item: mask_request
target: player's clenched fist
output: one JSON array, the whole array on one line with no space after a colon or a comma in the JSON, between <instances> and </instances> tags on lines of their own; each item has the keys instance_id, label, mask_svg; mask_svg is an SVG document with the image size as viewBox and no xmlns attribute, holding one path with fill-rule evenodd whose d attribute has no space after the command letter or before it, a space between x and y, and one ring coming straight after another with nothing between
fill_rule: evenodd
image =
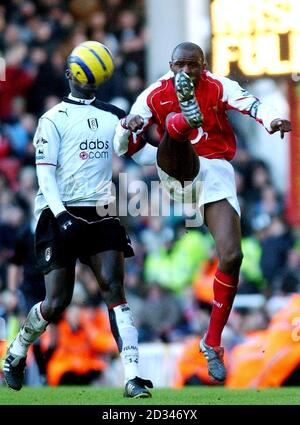
<instances>
[{"instance_id":1,"label":"player's clenched fist","mask_svg":"<svg viewBox=\"0 0 300 425\"><path fill-rule=\"evenodd\" d=\"M75 245L79 243L83 238L86 233L87 229L88 223L87 221L81 218L75 216L71 214L67 211L63 211L56 216L56 218L61 236L63 241L68 248L75 249Z\"/></svg>"},{"instance_id":2,"label":"player's clenched fist","mask_svg":"<svg viewBox=\"0 0 300 425\"><path fill-rule=\"evenodd\" d=\"M126 129L130 130L130 132L135 132L142 128L144 124L144 119L139 115L129 114L129 115L122 119L121 122L122 127Z\"/></svg>"},{"instance_id":3,"label":"player's clenched fist","mask_svg":"<svg viewBox=\"0 0 300 425\"><path fill-rule=\"evenodd\" d=\"M289 120L283 119L278 119L280 118L276 119L271 122L271 134L276 133L274 132L280 131L280 135L282 139L284 138L284 134L285 132L289 132L292 130L291 123Z\"/></svg>"}]
</instances>

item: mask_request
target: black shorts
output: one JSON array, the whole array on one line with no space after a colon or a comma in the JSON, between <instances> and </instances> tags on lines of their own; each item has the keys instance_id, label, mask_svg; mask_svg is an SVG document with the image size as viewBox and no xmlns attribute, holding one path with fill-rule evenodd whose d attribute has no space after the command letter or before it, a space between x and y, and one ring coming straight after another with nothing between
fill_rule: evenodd
<instances>
[{"instance_id":1,"label":"black shorts","mask_svg":"<svg viewBox=\"0 0 300 425\"><path fill-rule=\"evenodd\" d=\"M101 217L98 215L95 207L67 207L68 211L75 216L83 218L89 222L88 230L86 235L77 248L78 255L72 254L65 249L62 241L56 219L50 209L48 208L43 211L38 221L35 236L35 253L39 270L45 274L52 270L69 266L75 264L77 257L83 264L88 264L88 258L97 253L110 250L119 251L123 252L125 257L130 257L134 255L130 239L124 227L120 222L119 218L107 216Z\"/></svg>"}]
</instances>

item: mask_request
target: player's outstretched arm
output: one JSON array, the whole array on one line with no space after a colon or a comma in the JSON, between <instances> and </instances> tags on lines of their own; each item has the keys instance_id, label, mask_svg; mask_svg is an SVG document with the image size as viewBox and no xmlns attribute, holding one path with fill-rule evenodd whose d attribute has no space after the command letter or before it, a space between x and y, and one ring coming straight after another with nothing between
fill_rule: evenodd
<instances>
[{"instance_id":1,"label":"player's outstretched arm","mask_svg":"<svg viewBox=\"0 0 300 425\"><path fill-rule=\"evenodd\" d=\"M237 82L225 77L217 77L222 84L223 88L223 95L222 100L226 105L227 109L234 109L250 116L265 127L270 134L280 131L282 139L284 137L284 133L291 131L291 125L290 121L286 119L278 118L279 113L275 107L270 105L259 99L241 87Z\"/></svg>"}]
</instances>

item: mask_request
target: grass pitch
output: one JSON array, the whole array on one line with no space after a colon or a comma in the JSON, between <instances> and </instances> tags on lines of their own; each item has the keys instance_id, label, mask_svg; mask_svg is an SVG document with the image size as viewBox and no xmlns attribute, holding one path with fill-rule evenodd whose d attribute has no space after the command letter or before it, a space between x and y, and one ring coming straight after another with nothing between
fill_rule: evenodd
<instances>
[{"instance_id":1,"label":"grass pitch","mask_svg":"<svg viewBox=\"0 0 300 425\"><path fill-rule=\"evenodd\" d=\"M35 388L25 387L19 392L12 391L3 386L0 389L0 405L108 405L199 405L300 405L300 387L281 388L252 390L231 390L221 387L209 387L203 386L191 387L187 387L180 389L152 389L152 399L144 399L136 400L123 398L123 388L85 387L41 387Z\"/></svg>"}]
</instances>

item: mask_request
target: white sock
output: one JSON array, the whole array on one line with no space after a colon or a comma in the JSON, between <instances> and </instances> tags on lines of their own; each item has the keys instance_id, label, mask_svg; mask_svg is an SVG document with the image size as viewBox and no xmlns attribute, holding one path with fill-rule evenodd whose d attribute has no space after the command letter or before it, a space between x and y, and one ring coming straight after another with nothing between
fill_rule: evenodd
<instances>
[{"instance_id":1,"label":"white sock","mask_svg":"<svg viewBox=\"0 0 300 425\"><path fill-rule=\"evenodd\" d=\"M113 308L115 315L116 324L118 329L119 334L122 342L122 347L120 355L121 357L124 369L124 376L125 384L129 380L134 378L139 375L138 366L139 361L138 344L138 334L137 330L134 325L132 312L131 311L129 305L126 303Z\"/></svg>"},{"instance_id":2,"label":"white sock","mask_svg":"<svg viewBox=\"0 0 300 425\"><path fill-rule=\"evenodd\" d=\"M41 311L41 302L33 306L30 311L25 321L16 337L9 348L9 351L14 355L21 357L25 357L31 344L44 332L49 322L45 321L42 316Z\"/></svg>"}]
</instances>

